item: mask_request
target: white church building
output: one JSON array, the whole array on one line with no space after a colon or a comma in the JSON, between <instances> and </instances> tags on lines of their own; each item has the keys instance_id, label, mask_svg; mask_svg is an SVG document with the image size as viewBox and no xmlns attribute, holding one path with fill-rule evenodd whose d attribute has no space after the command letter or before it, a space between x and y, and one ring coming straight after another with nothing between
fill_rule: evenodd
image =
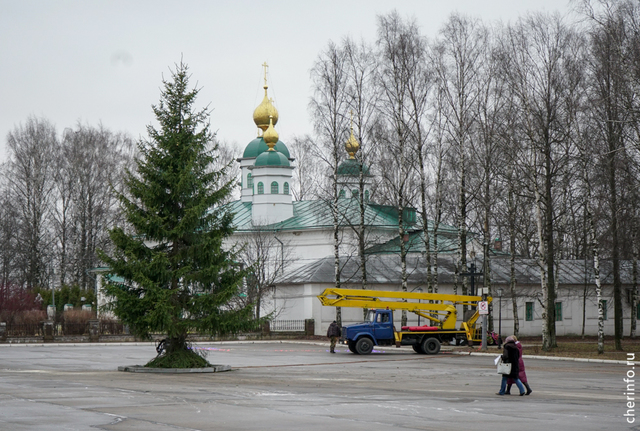
<instances>
[{"instance_id":1,"label":"white church building","mask_svg":"<svg viewBox=\"0 0 640 431\"><path fill-rule=\"evenodd\" d=\"M330 202L319 200L293 201L290 188L293 171L296 167L285 144L280 140L275 128L279 114L268 97L266 79L264 98L252 115L260 135L248 143L239 161L241 168L241 199L229 204L229 209L235 214L234 223L236 230L231 242L240 243L257 230L265 234L273 234L281 245L288 248L290 256L282 274L276 279L271 296L263 305L262 315L271 312L276 319L291 320L314 319L316 335L324 335L329 324L335 317L335 308L322 306L317 297L324 289L335 286L334 225ZM363 195L368 247L366 253L367 289L399 290L401 281L397 208L375 204L375 196L371 195L371 177L368 166L362 166L365 182ZM354 156L359 146L352 133L345 145L345 158L338 168L338 205L340 217L340 287L358 288L362 287L361 260L357 252L357 239L353 229L360 219L359 186L360 163ZM556 306L556 329L558 336L585 333L595 335L597 330L597 308L591 262L577 261L559 261L558 266L559 283ZM541 288L539 266L534 259L515 259L516 281L516 298L521 335L540 335L542 328ZM513 332L513 302L509 287L511 258L496 245L488 253L492 284L494 330L501 326L503 335ZM427 267L424 256L423 227L410 207L403 215L407 234L402 239L409 251L407 266L409 277L409 290L427 292ZM438 293L461 292L462 276L456 274L457 258L457 228L440 225L438 233ZM612 277L606 270L608 263L603 261L603 297L605 301L605 332L613 335L613 300ZM631 278L630 262L622 262L625 297L625 329L627 333L632 310L630 300ZM342 322L347 324L362 320L362 310L342 308ZM476 267L483 267L482 244L470 233L467 250L478 250Z\"/></svg>"}]
</instances>

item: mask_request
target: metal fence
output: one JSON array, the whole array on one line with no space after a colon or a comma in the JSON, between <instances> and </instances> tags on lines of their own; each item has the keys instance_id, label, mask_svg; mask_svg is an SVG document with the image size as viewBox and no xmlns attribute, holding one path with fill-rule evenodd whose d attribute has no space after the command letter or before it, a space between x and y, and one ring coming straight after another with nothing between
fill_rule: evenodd
<instances>
[{"instance_id":1,"label":"metal fence","mask_svg":"<svg viewBox=\"0 0 640 431\"><path fill-rule=\"evenodd\" d=\"M305 332L305 319L301 320L274 320L270 322L270 330L273 332Z\"/></svg>"},{"instance_id":2,"label":"metal fence","mask_svg":"<svg viewBox=\"0 0 640 431\"><path fill-rule=\"evenodd\" d=\"M23 323L18 324L12 323L8 323L6 327L6 335L9 337L22 337L39 336L43 336L43 327L41 323L29 323L25 324Z\"/></svg>"},{"instance_id":3,"label":"metal fence","mask_svg":"<svg viewBox=\"0 0 640 431\"><path fill-rule=\"evenodd\" d=\"M15 323L9 322L6 326L6 337L44 337L43 322L33 323ZM53 336L62 336L85 335L89 335L89 322L75 322L55 321L52 327L53 331ZM100 322L99 331L99 335L120 335L124 334L124 326L120 321L112 320L105 320Z\"/></svg>"},{"instance_id":4,"label":"metal fence","mask_svg":"<svg viewBox=\"0 0 640 431\"><path fill-rule=\"evenodd\" d=\"M44 336L43 322L31 323L22 323L18 324L7 321L6 328L6 337L40 337ZM76 336L89 334L89 322L77 322L71 321L57 320L52 323L52 336ZM305 333L307 330L305 319L299 320L274 320L269 322L265 330L273 332L300 332ZM99 335L121 335L126 333L124 326L120 321L113 319L100 320L99 329ZM263 327L257 325L252 331L257 332L263 331Z\"/></svg>"}]
</instances>

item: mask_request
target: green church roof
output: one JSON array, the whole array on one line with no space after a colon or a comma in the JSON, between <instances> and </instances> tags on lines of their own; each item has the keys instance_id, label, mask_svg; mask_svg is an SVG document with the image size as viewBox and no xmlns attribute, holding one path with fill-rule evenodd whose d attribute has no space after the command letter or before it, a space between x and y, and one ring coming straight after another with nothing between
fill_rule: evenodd
<instances>
[{"instance_id":1,"label":"green church roof","mask_svg":"<svg viewBox=\"0 0 640 431\"><path fill-rule=\"evenodd\" d=\"M243 154L243 158L256 158L264 152L268 151L268 147L264 141L263 137L258 137L250 142L245 149ZM288 158L290 158L290 154L287 147L282 141L278 140L275 147L275 150L283 154Z\"/></svg>"},{"instance_id":2,"label":"green church roof","mask_svg":"<svg viewBox=\"0 0 640 431\"><path fill-rule=\"evenodd\" d=\"M255 167L266 166L290 166L290 163L287 157L282 153L278 151L266 151L259 155L256 159L254 165Z\"/></svg>"},{"instance_id":3,"label":"green church roof","mask_svg":"<svg viewBox=\"0 0 640 431\"><path fill-rule=\"evenodd\" d=\"M353 176L360 176L360 162L355 159L347 159L342 162L338 167L337 172L338 175ZM370 175L369 167L363 163L362 170L364 175Z\"/></svg>"},{"instance_id":4,"label":"green church roof","mask_svg":"<svg viewBox=\"0 0 640 431\"><path fill-rule=\"evenodd\" d=\"M330 203L322 200L312 200L308 201L293 201L293 217L283 221L266 226L260 226L265 230L295 230L333 228L333 220ZM397 211L396 207L371 204L366 204L365 209L365 225L373 227L397 229ZM256 228L252 223L251 209L253 205L249 202L235 201L227 204L228 210L234 214L233 224L238 231L251 231ZM340 225L358 225L360 218L358 199L344 199L339 201Z\"/></svg>"}]
</instances>

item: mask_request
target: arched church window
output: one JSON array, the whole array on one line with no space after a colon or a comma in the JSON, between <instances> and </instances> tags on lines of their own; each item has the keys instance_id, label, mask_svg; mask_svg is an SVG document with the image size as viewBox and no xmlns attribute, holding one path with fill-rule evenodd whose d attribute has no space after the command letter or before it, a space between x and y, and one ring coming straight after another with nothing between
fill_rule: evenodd
<instances>
[{"instance_id":1,"label":"arched church window","mask_svg":"<svg viewBox=\"0 0 640 431\"><path fill-rule=\"evenodd\" d=\"M247 188L253 188L253 180L252 175L250 172L247 176Z\"/></svg>"},{"instance_id":2,"label":"arched church window","mask_svg":"<svg viewBox=\"0 0 640 431\"><path fill-rule=\"evenodd\" d=\"M290 193L289 187L289 183L287 182L285 182L283 188L283 192L285 195L289 195Z\"/></svg>"},{"instance_id":3,"label":"arched church window","mask_svg":"<svg viewBox=\"0 0 640 431\"><path fill-rule=\"evenodd\" d=\"M357 199L359 196L359 190L357 189L353 189L352 192L352 197Z\"/></svg>"},{"instance_id":4,"label":"arched church window","mask_svg":"<svg viewBox=\"0 0 640 431\"><path fill-rule=\"evenodd\" d=\"M345 190L343 189L344 190L340 190L339 194L339 198L345 198Z\"/></svg>"},{"instance_id":5,"label":"arched church window","mask_svg":"<svg viewBox=\"0 0 640 431\"><path fill-rule=\"evenodd\" d=\"M271 194L278 194L279 192L279 186L277 182L275 181L274 180L271 184Z\"/></svg>"},{"instance_id":6,"label":"arched church window","mask_svg":"<svg viewBox=\"0 0 640 431\"><path fill-rule=\"evenodd\" d=\"M258 194L264 194L264 184L261 182L259 182L258 185Z\"/></svg>"}]
</instances>

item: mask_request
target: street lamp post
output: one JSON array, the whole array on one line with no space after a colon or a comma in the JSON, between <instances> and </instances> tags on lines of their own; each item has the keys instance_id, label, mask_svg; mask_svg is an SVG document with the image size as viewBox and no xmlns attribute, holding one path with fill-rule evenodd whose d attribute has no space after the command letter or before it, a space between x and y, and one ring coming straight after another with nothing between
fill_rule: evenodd
<instances>
[{"instance_id":1,"label":"street lamp post","mask_svg":"<svg viewBox=\"0 0 640 431\"><path fill-rule=\"evenodd\" d=\"M476 266L475 259L476 255L475 250L470 250L469 256L472 261L468 267L468 271L461 274L463 276L470 277L470 292L471 296L476 296L476 290L475 285L476 281L476 277L483 276L484 272L482 271L478 272L476 271L477 267ZM482 346L485 346L482 350L486 350L486 316L483 316L483 322L481 338L482 340ZM487 296L483 295L482 300L485 301Z\"/></svg>"},{"instance_id":2,"label":"street lamp post","mask_svg":"<svg viewBox=\"0 0 640 431\"><path fill-rule=\"evenodd\" d=\"M421 325L420 317L421 317L419 313L418 316L418 326L422 326ZM417 290L420 294L421 293L423 292L422 288L418 288ZM419 304L421 303L421 299L419 299Z\"/></svg>"},{"instance_id":3,"label":"street lamp post","mask_svg":"<svg viewBox=\"0 0 640 431\"><path fill-rule=\"evenodd\" d=\"M498 342L498 347L501 348L502 346L501 325L501 301L503 293L503 289L501 288L496 288L496 292L499 298L499 321Z\"/></svg>"}]
</instances>

